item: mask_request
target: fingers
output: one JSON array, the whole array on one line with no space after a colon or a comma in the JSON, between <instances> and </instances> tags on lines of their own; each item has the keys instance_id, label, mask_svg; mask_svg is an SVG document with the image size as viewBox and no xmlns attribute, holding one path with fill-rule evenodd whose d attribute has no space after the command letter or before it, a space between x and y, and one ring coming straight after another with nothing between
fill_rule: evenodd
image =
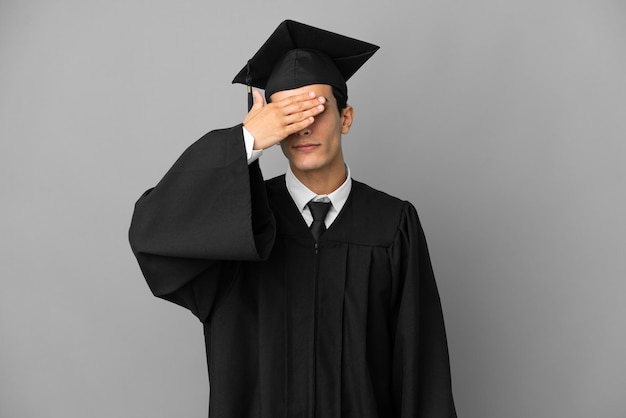
<instances>
[{"instance_id":1,"label":"fingers","mask_svg":"<svg viewBox=\"0 0 626 418\"><path fill-rule=\"evenodd\" d=\"M307 117L309 118L292 123L286 126L285 129L284 136L287 137L306 128L311 125L314 121L314 117Z\"/></svg>"},{"instance_id":2,"label":"fingers","mask_svg":"<svg viewBox=\"0 0 626 418\"><path fill-rule=\"evenodd\" d=\"M324 111L324 105L326 100L323 96L316 97L314 92L308 92L288 97L278 102L273 103L276 107L280 108L285 116L304 112L316 108L320 111Z\"/></svg>"},{"instance_id":3,"label":"fingers","mask_svg":"<svg viewBox=\"0 0 626 418\"><path fill-rule=\"evenodd\" d=\"M323 112L325 108L324 105L317 101L317 104L313 104L313 107L304 107L305 110L301 110L297 109L293 110L289 113L284 116L284 124L289 125L310 119L311 124L313 121L313 117L314 117Z\"/></svg>"},{"instance_id":4,"label":"fingers","mask_svg":"<svg viewBox=\"0 0 626 418\"><path fill-rule=\"evenodd\" d=\"M325 98L320 97L313 99L309 100L295 103L289 105L283 108L284 115L287 117L292 116L296 116L301 118L305 118L309 116L313 116L318 114L324 111L325 107Z\"/></svg>"},{"instance_id":5,"label":"fingers","mask_svg":"<svg viewBox=\"0 0 626 418\"><path fill-rule=\"evenodd\" d=\"M286 97L279 101L273 102L268 105L267 111L275 112L276 124L284 130L281 134L288 135L304 128L314 122L313 118L325 110L326 99L322 96L316 97L314 92L306 92ZM298 124L293 127L294 124Z\"/></svg>"},{"instance_id":6,"label":"fingers","mask_svg":"<svg viewBox=\"0 0 626 418\"><path fill-rule=\"evenodd\" d=\"M285 123L289 124L300 121L319 114L323 112L325 108L326 99L323 97L315 97L317 98L291 103L287 104L280 109L284 117Z\"/></svg>"},{"instance_id":7,"label":"fingers","mask_svg":"<svg viewBox=\"0 0 626 418\"><path fill-rule=\"evenodd\" d=\"M300 130L305 128L314 122L314 118L325 110L325 97L319 97L311 98L307 95L304 97L300 96L277 104L282 114L281 120L285 136L288 136Z\"/></svg>"},{"instance_id":8,"label":"fingers","mask_svg":"<svg viewBox=\"0 0 626 418\"><path fill-rule=\"evenodd\" d=\"M243 124L253 136L255 149L265 149L283 140L287 137L309 126L314 122L314 118L325 110L326 99L321 96L317 97L314 92L303 91L300 89L297 93L279 100L275 100L265 106L261 93L255 90L253 107L244 120Z\"/></svg>"}]
</instances>

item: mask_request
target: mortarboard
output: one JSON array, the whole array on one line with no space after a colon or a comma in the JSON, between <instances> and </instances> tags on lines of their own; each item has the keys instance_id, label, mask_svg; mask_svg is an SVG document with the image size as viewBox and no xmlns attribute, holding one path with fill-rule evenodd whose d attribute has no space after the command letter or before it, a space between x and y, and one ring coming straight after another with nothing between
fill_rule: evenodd
<instances>
[{"instance_id":1,"label":"mortarboard","mask_svg":"<svg viewBox=\"0 0 626 418\"><path fill-rule=\"evenodd\" d=\"M248 108L252 106L251 86L265 90L266 100L275 92L315 84L327 84L337 89L347 98L347 90L346 81L380 48L376 45L317 28L290 20L285 20L278 27L234 79L232 83L239 83L248 85Z\"/></svg>"}]
</instances>

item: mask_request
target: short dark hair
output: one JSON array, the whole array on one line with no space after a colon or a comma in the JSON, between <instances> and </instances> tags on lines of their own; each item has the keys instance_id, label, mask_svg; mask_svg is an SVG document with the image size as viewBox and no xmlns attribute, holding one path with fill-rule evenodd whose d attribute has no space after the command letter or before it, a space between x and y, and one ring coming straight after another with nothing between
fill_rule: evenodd
<instances>
[{"instance_id":1,"label":"short dark hair","mask_svg":"<svg viewBox=\"0 0 626 418\"><path fill-rule=\"evenodd\" d=\"M332 89L333 95L337 103L338 110L341 117L342 111L342 110L346 108L347 106L347 97L338 89L334 87L332 87Z\"/></svg>"}]
</instances>

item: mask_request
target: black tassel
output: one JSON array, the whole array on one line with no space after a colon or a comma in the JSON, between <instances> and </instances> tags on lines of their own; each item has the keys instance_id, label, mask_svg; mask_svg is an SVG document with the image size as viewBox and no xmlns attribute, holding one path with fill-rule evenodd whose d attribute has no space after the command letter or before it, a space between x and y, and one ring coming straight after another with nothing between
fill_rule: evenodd
<instances>
[{"instance_id":1,"label":"black tassel","mask_svg":"<svg viewBox=\"0 0 626 418\"><path fill-rule=\"evenodd\" d=\"M248 111L249 113L251 109L254 103L254 102L251 83L252 83L252 78L250 75L250 61L248 61L247 64L247 70L246 79L248 98Z\"/></svg>"},{"instance_id":2,"label":"black tassel","mask_svg":"<svg viewBox=\"0 0 626 418\"><path fill-rule=\"evenodd\" d=\"M247 87L248 93L248 112L250 112L250 111L253 106L254 102L254 100L252 92L252 88L249 84Z\"/></svg>"}]
</instances>

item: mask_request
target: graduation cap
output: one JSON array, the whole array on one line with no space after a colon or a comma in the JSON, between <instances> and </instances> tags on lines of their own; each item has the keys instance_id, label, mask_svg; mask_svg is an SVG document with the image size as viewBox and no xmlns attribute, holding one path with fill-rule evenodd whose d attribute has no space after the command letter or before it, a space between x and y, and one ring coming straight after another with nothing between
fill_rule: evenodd
<instances>
[{"instance_id":1,"label":"graduation cap","mask_svg":"<svg viewBox=\"0 0 626 418\"><path fill-rule=\"evenodd\" d=\"M376 45L317 28L290 20L285 20L278 27L234 79L232 83L239 83L248 85L248 108L252 108L252 86L265 90L265 96L268 101L270 96L277 91L293 89L312 84L326 84L335 88L347 99L347 90L346 81L380 48Z\"/></svg>"}]
</instances>

